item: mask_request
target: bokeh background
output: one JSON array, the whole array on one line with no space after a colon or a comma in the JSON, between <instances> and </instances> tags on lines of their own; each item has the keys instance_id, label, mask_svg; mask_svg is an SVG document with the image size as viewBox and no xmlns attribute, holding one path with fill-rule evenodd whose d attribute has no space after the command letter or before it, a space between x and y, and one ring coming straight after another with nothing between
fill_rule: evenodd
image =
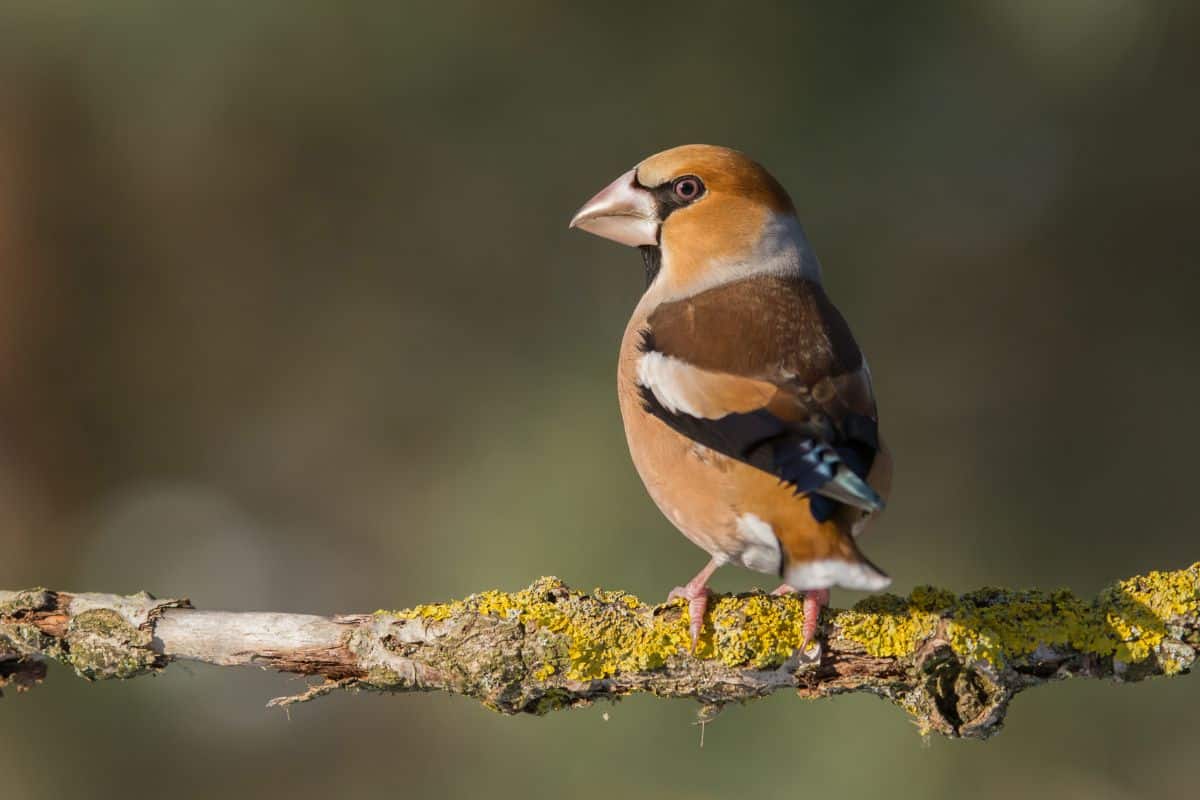
<instances>
[{"instance_id":1,"label":"bokeh background","mask_svg":"<svg viewBox=\"0 0 1200 800\"><path fill-rule=\"evenodd\" d=\"M199 606L327 613L392 608L558 575L579 588L605 584L659 599L705 560L652 507L628 462L614 395L615 349L643 282L638 254L565 228L578 204L645 155L685 141L731 144L756 156L789 187L824 265L827 284L870 357L898 470L893 505L863 545L904 590L923 582L965 591L986 584L1072 588L1089 595L1114 578L1198 559L1195 473L1200 223L1200 15L1195 4L1162 5L1125 0L992 0L975 3L342 3L254 0L229 5L9 0L0 5L0 585L187 595ZM985 744L922 740L900 711L865 695L808 703L786 694L724 713L700 741L692 704L640 699L540 718L501 718L460 697L333 696L282 715L262 703L298 685L275 674L178 666L156 679L88 686L57 667L40 690L0 700L0 774L12 798L126 797L142 791L178 797L538 796L660 798L841 796L1122 798L1179 795L1200 784L1200 685L1194 677L1126 687L1076 681L1020 697L1001 736ZM729 567L715 586L742 591L766 579Z\"/></svg>"}]
</instances>

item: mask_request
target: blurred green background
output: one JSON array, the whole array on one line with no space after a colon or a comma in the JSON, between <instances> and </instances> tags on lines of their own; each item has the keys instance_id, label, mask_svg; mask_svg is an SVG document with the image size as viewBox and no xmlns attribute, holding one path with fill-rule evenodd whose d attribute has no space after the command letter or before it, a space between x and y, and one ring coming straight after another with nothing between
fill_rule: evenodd
<instances>
[{"instance_id":1,"label":"blurred green background","mask_svg":"<svg viewBox=\"0 0 1200 800\"><path fill-rule=\"evenodd\" d=\"M643 282L638 254L565 228L582 201L645 155L685 141L728 144L753 154L788 186L824 265L827 285L869 355L898 472L892 507L863 544L903 593L915 584L1068 587L1089 595L1114 578L1198 560L1195 479L1200 211L1200 16L1195 3L1169 6L1123 0L996 0L974 3L336 3L266 0L227 5L11 0L0 6L0 585L187 595L200 607L330 613L405 606L557 574L575 586L624 588L657 600L705 561L653 508L628 461L614 395L615 349ZM174 797L544 796L684 798L833 796L1131 798L1185 793L1200 784L1200 681L1190 678L1123 687L1076 681L1019 698L1003 735L985 744L922 740L900 711L865 695L809 703L785 694L724 713L700 742L692 704L641 699L541 718L502 718L458 697L340 695L278 714L262 704L298 684L275 674L180 665L156 679L89 686L56 668L40 690L0 700L0 775L17 798L129 797L129 785ZM715 586L740 591L769 580L729 567Z\"/></svg>"}]
</instances>

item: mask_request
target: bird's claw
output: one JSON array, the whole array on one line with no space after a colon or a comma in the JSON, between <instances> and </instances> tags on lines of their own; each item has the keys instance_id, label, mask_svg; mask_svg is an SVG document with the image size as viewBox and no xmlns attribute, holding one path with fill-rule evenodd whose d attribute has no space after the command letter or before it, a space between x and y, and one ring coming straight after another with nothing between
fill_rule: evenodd
<instances>
[{"instance_id":1,"label":"bird's claw","mask_svg":"<svg viewBox=\"0 0 1200 800\"><path fill-rule=\"evenodd\" d=\"M703 619L706 612L710 593L706 586L697 586L687 585L674 588L668 595L668 601L683 599L687 601L688 607L690 646L689 653L694 655L698 648L699 639L703 628Z\"/></svg>"},{"instance_id":2,"label":"bird's claw","mask_svg":"<svg viewBox=\"0 0 1200 800\"><path fill-rule=\"evenodd\" d=\"M813 644L817 633L821 610L829 603L830 593L828 589L810 590L804 593L803 607L804 615L802 643L800 649L801 654L805 655L810 644ZM816 658L820 658L821 648L818 642Z\"/></svg>"},{"instance_id":3,"label":"bird's claw","mask_svg":"<svg viewBox=\"0 0 1200 800\"><path fill-rule=\"evenodd\" d=\"M810 660L819 660L822 653L822 648L819 642L815 642L821 610L827 605L830 595L829 590L824 590L810 590L803 592L803 607L804 617L802 631L803 638L798 653L802 658L808 659L808 652L810 645L815 645L815 652ZM800 591L785 583L773 590L770 594L775 597L796 594Z\"/></svg>"}]
</instances>

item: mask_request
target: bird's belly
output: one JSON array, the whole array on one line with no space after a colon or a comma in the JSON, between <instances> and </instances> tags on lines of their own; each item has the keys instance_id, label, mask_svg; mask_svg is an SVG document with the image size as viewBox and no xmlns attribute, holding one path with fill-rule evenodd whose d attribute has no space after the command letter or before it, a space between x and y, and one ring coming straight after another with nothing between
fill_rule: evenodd
<instances>
[{"instance_id":1,"label":"bird's belly","mask_svg":"<svg viewBox=\"0 0 1200 800\"><path fill-rule=\"evenodd\" d=\"M782 558L779 543L770 525L755 515L740 509L739 496L745 476L739 474L751 468L702 446L678 433L657 419L642 413L635 384L622 376L619 394L629 448L633 462L650 496L665 516L692 542L723 563L736 563L759 572L778 573Z\"/></svg>"}]
</instances>

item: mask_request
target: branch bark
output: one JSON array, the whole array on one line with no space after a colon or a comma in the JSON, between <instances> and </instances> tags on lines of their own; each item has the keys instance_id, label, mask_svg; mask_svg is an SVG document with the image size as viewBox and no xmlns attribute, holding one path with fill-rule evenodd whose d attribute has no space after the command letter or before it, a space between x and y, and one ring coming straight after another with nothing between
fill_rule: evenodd
<instances>
[{"instance_id":1,"label":"branch bark","mask_svg":"<svg viewBox=\"0 0 1200 800\"><path fill-rule=\"evenodd\" d=\"M24 690L44 680L46 659L64 662L86 679L130 678L158 671L177 659L227 666L247 665L321 678L302 694L271 700L272 707L306 701L340 688L393 692L440 691L472 697L503 713L540 713L641 692L700 701L704 719L726 706L790 688L807 699L848 692L870 692L907 710L922 732L983 739L999 730L1012 697L1031 686L1068 677L1106 678L1121 682L1188 672L1200 646L1200 565L1180 571L1152 573L1117 582L1087 602L1071 593L985 589L959 596L922 586L905 598L889 595L870 596L849 610L827 610L822 619L820 647L798 654L803 613L797 598L747 594L715 599L697 653L689 653L686 615L681 600L651 607L622 592L575 592L555 578L543 578L518 593L484 592L461 600L398 611L328 617L293 614L194 610L186 600L159 600L145 593L127 596L34 590L0 592L0 685Z\"/></svg>"}]
</instances>

